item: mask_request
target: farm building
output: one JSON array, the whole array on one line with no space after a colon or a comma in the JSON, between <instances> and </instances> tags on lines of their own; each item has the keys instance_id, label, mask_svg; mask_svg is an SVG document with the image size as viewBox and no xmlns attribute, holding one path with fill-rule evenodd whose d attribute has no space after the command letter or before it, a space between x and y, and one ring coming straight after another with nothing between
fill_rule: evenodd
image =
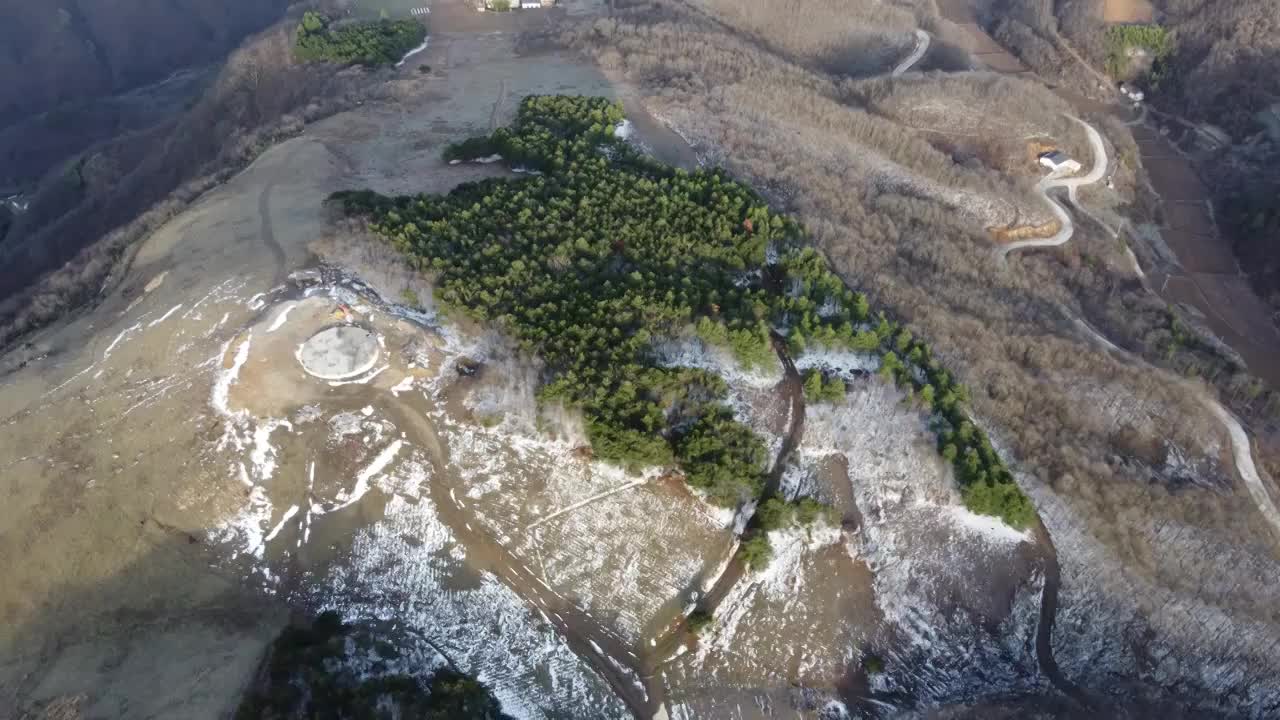
<instances>
[{"instance_id":1,"label":"farm building","mask_svg":"<svg viewBox=\"0 0 1280 720\"><path fill-rule=\"evenodd\" d=\"M1055 151L1044 153L1039 156L1039 164L1055 173L1072 173L1077 172L1082 168L1079 162L1070 158L1061 152Z\"/></svg>"}]
</instances>

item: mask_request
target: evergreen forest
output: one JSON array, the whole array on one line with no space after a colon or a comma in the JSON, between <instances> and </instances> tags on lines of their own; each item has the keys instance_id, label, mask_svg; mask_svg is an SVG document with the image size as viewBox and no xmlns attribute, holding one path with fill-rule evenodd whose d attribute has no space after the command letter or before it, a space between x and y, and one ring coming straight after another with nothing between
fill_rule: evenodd
<instances>
[{"instance_id":1,"label":"evergreen forest","mask_svg":"<svg viewBox=\"0 0 1280 720\"><path fill-rule=\"evenodd\" d=\"M713 502L729 506L760 497L770 460L763 442L725 405L725 381L707 370L661 365L653 346L660 339L690 333L730 351L745 368L776 362L775 354L797 356L816 346L881 355L881 376L904 389L910 401L931 414L940 453L954 465L966 506L1020 528L1033 522L1034 511L982 431L969 420L966 391L907 329L870 310L866 297L848 288L807 243L802 227L719 168L688 172L659 164L613 136L623 107L600 97L531 96L523 99L513 125L448 148L445 157L462 161L497 153L510 165L530 171L522 177L465 183L444 196L385 197L369 191L347 191L333 196L350 213L369 217L371 226L434 282L441 310L495 325L546 362L547 376L541 395L582 409L595 457L626 466L679 465L689 483ZM822 400L837 400L845 385L817 379Z\"/></svg>"},{"instance_id":2,"label":"evergreen forest","mask_svg":"<svg viewBox=\"0 0 1280 720\"><path fill-rule=\"evenodd\" d=\"M327 61L347 65L359 64L369 66L389 65L398 62L408 51L421 44L426 36L426 27L414 20L384 20L335 26L328 16L312 11L307 11L295 32L294 54L301 61Z\"/></svg>"}]
</instances>

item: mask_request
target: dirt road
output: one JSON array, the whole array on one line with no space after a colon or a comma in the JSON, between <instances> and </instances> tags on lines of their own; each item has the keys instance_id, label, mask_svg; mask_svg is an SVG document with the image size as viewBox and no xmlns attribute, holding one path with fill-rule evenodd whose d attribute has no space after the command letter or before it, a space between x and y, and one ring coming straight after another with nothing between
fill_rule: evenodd
<instances>
[{"instance_id":1,"label":"dirt road","mask_svg":"<svg viewBox=\"0 0 1280 720\"><path fill-rule=\"evenodd\" d=\"M1039 193L1049 206L1061 225L1060 231L1049 238L1031 238L1012 242L997 248L997 255L1003 259L1012 251L1028 248L1057 246L1066 243L1074 235L1074 224L1071 216L1063 205L1053 199L1049 192L1054 189L1065 188L1071 201L1076 203L1076 194L1079 187L1095 183L1102 179L1108 166L1108 160L1104 143L1100 134L1089 124L1078 118L1071 117L1086 130L1093 154L1093 164L1089 172L1083 176L1063 177L1057 174L1051 174L1042 179L1036 186Z\"/></svg>"},{"instance_id":2,"label":"dirt road","mask_svg":"<svg viewBox=\"0 0 1280 720\"><path fill-rule=\"evenodd\" d=\"M894 68L891 74L893 76L900 76L906 72L920 60L925 55L929 48L931 36L926 31L919 29L915 29L916 45L912 53Z\"/></svg>"},{"instance_id":3,"label":"dirt road","mask_svg":"<svg viewBox=\"0 0 1280 720\"><path fill-rule=\"evenodd\" d=\"M784 381L779 385L779 391L786 397L790 410L791 424L768 475L760 502L779 496L782 476L791 456L799 446L804 432L805 405L802 379L787 351L785 340L774 332L772 338L774 348L785 371ZM731 560L712 588L699 600L698 609L713 616L716 610L736 584L746 575L747 567L736 554ZM744 530L745 535L760 530L758 516L752 515Z\"/></svg>"}]
</instances>

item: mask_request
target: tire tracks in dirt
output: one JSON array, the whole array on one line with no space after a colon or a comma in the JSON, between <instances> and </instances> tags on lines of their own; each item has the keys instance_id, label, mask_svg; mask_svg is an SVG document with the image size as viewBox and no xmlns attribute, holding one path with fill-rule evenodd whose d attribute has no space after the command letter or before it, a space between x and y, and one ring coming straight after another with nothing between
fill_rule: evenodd
<instances>
[{"instance_id":1,"label":"tire tracks in dirt","mask_svg":"<svg viewBox=\"0 0 1280 720\"><path fill-rule=\"evenodd\" d=\"M491 133L495 131L497 127L499 113L507 92L506 83L505 79L501 79L500 84L499 91L492 108L489 123L489 132Z\"/></svg>"},{"instance_id":2,"label":"tire tracks in dirt","mask_svg":"<svg viewBox=\"0 0 1280 720\"><path fill-rule=\"evenodd\" d=\"M283 248L275 237L271 214L270 197L275 185L275 181L269 181L259 194L258 208L260 223L260 237L272 255L275 269L271 285L276 287L285 281L287 256Z\"/></svg>"}]
</instances>

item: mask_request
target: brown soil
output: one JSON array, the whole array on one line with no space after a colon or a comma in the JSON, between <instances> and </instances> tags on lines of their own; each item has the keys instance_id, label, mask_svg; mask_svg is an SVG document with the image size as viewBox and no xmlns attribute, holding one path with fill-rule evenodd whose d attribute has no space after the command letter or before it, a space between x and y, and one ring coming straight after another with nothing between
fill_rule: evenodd
<instances>
[{"instance_id":1,"label":"brown soil","mask_svg":"<svg viewBox=\"0 0 1280 720\"><path fill-rule=\"evenodd\" d=\"M1109 23L1149 23L1154 20L1155 8L1149 0L1103 0L1102 7L1102 20Z\"/></svg>"},{"instance_id":2,"label":"brown soil","mask_svg":"<svg viewBox=\"0 0 1280 720\"><path fill-rule=\"evenodd\" d=\"M1024 239L1037 238L1046 238L1053 237L1061 228L1061 224L1056 220L1037 225L1023 225L1008 227L989 228L988 231L996 243L1004 244Z\"/></svg>"}]
</instances>

